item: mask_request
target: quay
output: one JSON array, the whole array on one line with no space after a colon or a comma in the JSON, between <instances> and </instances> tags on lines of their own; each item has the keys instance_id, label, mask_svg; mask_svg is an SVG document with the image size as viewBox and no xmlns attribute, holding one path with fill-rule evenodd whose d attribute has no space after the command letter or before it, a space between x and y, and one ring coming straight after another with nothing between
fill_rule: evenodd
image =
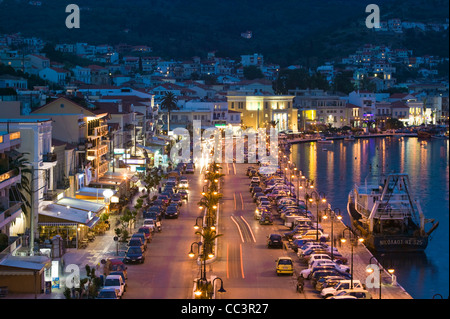
<instances>
[{"instance_id":1,"label":"quay","mask_svg":"<svg viewBox=\"0 0 450 319\"><path fill-rule=\"evenodd\" d=\"M395 268L393 275L388 272L389 265L384 265L384 260L377 260L364 244L355 240L352 248L349 228L343 221L338 219L332 214L323 219L326 208L335 209L329 201L317 203L315 202L307 204L308 209L313 217L312 220L319 223L323 230L323 233L329 235L327 244L332 245L338 249L339 253L348 260L347 266L351 267L351 259L353 259L353 279L358 280L365 285L367 290L371 293L373 299L392 299L413 299L411 295L397 282L395 275ZM380 285L374 285L374 287L370 287L371 279L374 276L366 270L370 264L381 268ZM299 259L294 251L289 248L289 243L285 242L285 248L293 259L298 261L296 272L298 274L307 267L306 263ZM282 155L279 165L284 169L287 167L286 175L290 175L294 172L292 166L288 164L288 159L290 158L289 149L284 148L285 159ZM317 298L318 293L314 291L314 287L306 279L305 290L305 299ZM303 186L302 190L298 189L296 193L300 200L305 200L307 194L311 195L312 191L320 193L318 189L310 190ZM340 216L348 215L346 208L340 208ZM340 238L345 238L346 242L341 242Z\"/></svg>"},{"instance_id":2,"label":"quay","mask_svg":"<svg viewBox=\"0 0 450 319\"><path fill-rule=\"evenodd\" d=\"M356 135L352 136L355 140L358 139L379 138L386 137L418 137L417 133L385 133L381 134L368 134ZM324 139L318 136L310 137L295 137L296 134L291 134L285 138L279 138L289 144L297 144L302 143L317 142ZM339 140L343 140L347 138L347 136L332 136L323 138L328 141Z\"/></svg>"}]
</instances>

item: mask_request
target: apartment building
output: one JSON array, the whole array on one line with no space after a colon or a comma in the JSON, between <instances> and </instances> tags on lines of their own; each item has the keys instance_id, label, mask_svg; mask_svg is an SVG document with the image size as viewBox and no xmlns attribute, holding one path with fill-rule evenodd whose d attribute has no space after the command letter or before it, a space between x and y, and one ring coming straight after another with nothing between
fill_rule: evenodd
<instances>
[{"instance_id":1,"label":"apartment building","mask_svg":"<svg viewBox=\"0 0 450 319\"><path fill-rule=\"evenodd\" d=\"M255 91L249 91L242 90L238 91L229 91L227 96L228 110L241 112L241 118L242 124L248 127L253 127L254 129L265 128L269 126L273 123L276 123L276 128L280 131L293 130L291 131L297 132L298 128L298 112L293 106L293 100L295 96L291 95L266 95L262 93L255 95Z\"/></svg>"},{"instance_id":2,"label":"apartment building","mask_svg":"<svg viewBox=\"0 0 450 319\"><path fill-rule=\"evenodd\" d=\"M21 155L15 150L20 147L21 141L19 130L10 132L6 131L0 131L0 233L6 234L8 237L15 236L19 233L25 233L25 216L22 210L22 202L16 185L21 182L21 173L20 168L15 166L15 159Z\"/></svg>"}]
</instances>

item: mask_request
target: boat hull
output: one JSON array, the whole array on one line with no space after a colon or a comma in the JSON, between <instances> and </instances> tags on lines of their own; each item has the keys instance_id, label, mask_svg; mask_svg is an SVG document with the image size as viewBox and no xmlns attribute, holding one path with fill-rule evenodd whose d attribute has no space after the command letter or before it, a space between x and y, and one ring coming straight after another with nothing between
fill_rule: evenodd
<instances>
[{"instance_id":1,"label":"boat hull","mask_svg":"<svg viewBox=\"0 0 450 319\"><path fill-rule=\"evenodd\" d=\"M427 248L428 242L428 236L408 236L382 235L370 233L358 220L358 214L354 208L354 204L349 200L347 207L348 214L350 218L352 229L363 237L365 246L371 251L383 253L394 252L422 252Z\"/></svg>"}]
</instances>

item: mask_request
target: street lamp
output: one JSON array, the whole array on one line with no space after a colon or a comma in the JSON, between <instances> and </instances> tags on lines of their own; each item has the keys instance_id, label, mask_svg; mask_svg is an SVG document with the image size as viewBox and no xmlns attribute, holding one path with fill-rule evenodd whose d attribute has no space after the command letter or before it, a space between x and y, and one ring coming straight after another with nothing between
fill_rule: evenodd
<instances>
[{"instance_id":1,"label":"street lamp","mask_svg":"<svg viewBox=\"0 0 450 319\"><path fill-rule=\"evenodd\" d=\"M315 202L317 207L316 214L316 241L319 242L319 204L321 200L324 203L326 203L326 200L325 193L321 192L319 194L316 190L312 191L310 195L306 194L305 198L310 202L312 203L313 201Z\"/></svg>"},{"instance_id":2,"label":"street lamp","mask_svg":"<svg viewBox=\"0 0 450 319\"><path fill-rule=\"evenodd\" d=\"M200 226L198 222L199 218L201 221L202 217L200 216L196 218L196 223L195 221L194 229L197 230L201 227ZM200 207L202 208L201 205Z\"/></svg>"},{"instance_id":3,"label":"street lamp","mask_svg":"<svg viewBox=\"0 0 450 319\"><path fill-rule=\"evenodd\" d=\"M330 215L331 223L331 259L333 262L334 258L334 229L333 231L334 219L336 219L341 220L342 218L341 212L339 208L334 208L336 209L332 210L329 208L328 207L325 211L325 216L324 214L323 219L327 219L328 218L328 214Z\"/></svg>"},{"instance_id":4,"label":"street lamp","mask_svg":"<svg viewBox=\"0 0 450 319\"><path fill-rule=\"evenodd\" d=\"M380 262L376 259L375 258L375 256L371 256L370 260L369 261L369 265L372 265L372 259L374 259L376 260L377 264L379 268L379 298L381 301L382 290L381 283L382 271L384 268ZM390 275L394 275L392 274L396 271L391 267L390 266L387 270ZM365 270L370 273L371 273L375 270L374 269L370 267ZM380 255L383 257L384 255L385 254Z\"/></svg>"},{"instance_id":5,"label":"street lamp","mask_svg":"<svg viewBox=\"0 0 450 319\"><path fill-rule=\"evenodd\" d=\"M214 284L216 280L220 280L221 284L221 285L218 291L220 293L225 293L226 291L223 287L223 280L219 277L217 277L213 279L212 283L212 287L213 291L212 290L210 298L212 299L212 297L214 294L214 289L215 285Z\"/></svg>"},{"instance_id":6,"label":"street lamp","mask_svg":"<svg viewBox=\"0 0 450 319\"><path fill-rule=\"evenodd\" d=\"M350 287L354 288L353 287L353 248L358 242L362 243L364 240L362 237L356 238L356 236L350 228L346 227L343 231L342 234L341 242L344 243L346 242L345 233L347 231L348 231L350 236L351 256L351 283Z\"/></svg>"}]
</instances>

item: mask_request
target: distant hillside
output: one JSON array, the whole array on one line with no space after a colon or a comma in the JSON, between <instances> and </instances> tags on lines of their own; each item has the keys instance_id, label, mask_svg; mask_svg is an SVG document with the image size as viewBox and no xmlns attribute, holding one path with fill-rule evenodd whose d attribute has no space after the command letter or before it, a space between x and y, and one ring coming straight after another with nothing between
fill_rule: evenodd
<instances>
[{"instance_id":1,"label":"distant hillside","mask_svg":"<svg viewBox=\"0 0 450 319\"><path fill-rule=\"evenodd\" d=\"M346 51L352 52L355 48L371 40L371 35L363 25L366 17L365 7L374 0L224 0L220 1L206 0L76 0L41 0L42 7L33 6L22 0L4 0L0 5L0 33L5 33L21 31L24 35L34 35L53 42L81 42L118 44L116 43L143 44L151 46L155 54L167 58L183 59L197 55L204 57L208 51L216 51L217 56L227 56L238 60L240 54L262 53L267 61L281 64L283 66L299 62L306 62L314 65L326 59ZM431 1L419 0L398 1L378 0L382 15L395 17L417 19L436 19L448 16L448 1L438 0ZM77 3L81 9L81 29L66 29L65 24L66 15L65 6L71 3ZM240 34L248 30L252 31L254 36L250 39L241 38ZM393 42L406 40L399 38Z\"/></svg>"}]
</instances>

